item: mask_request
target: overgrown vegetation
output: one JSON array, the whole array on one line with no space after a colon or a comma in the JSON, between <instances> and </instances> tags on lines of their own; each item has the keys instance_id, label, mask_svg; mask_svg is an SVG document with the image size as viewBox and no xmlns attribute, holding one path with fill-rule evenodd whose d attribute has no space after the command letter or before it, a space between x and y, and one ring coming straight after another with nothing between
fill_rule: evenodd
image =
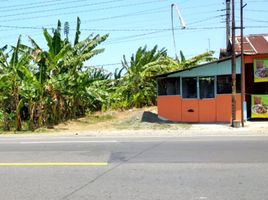
<instances>
[{"instance_id":1,"label":"overgrown vegetation","mask_svg":"<svg viewBox=\"0 0 268 200\"><path fill-rule=\"evenodd\" d=\"M155 105L156 101L156 83L151 77L155 75L193 66L201 62L212 60L212 52L205 53L188 60L185 59L182 52L180 61L171 58L167 56L167 52L164 48L159 50L157 46L149 51L146 46L138 49L136 53L131 56L129 63L125 56L123 56L122 66L112 74L100 69L93 67L87 67L84 63L88 60L104 51L104 49L96 49L96 47L108 38L108 34L104 35L89 35L85 40L80 40L80 20L78 17L74 44L69 41L69 24L65 22L63 30L59 20L57 26L51 33L46 29L42 31L47 44L47 50L42 49L33 38L29 37L32 46L24 45L19 37L16 45L9 48L6 46L0 49L0 119L3 130L34 130L39 127L48 126L50 127L61 122L83 116L88 112L111 109L123 109ZM62 36L62 30L65 37Z\"/></svg>"}]
</instances>

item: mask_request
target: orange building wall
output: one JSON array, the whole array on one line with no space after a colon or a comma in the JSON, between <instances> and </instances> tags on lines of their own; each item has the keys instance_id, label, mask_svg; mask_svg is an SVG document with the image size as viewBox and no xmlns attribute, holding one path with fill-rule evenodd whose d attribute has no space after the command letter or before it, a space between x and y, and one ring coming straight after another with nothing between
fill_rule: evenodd
<instances>
[{"instance_id":1,"label":"orange building wall","mask_svg":"<svg viewBox=\"0 0 268 200\"><path fill-rule=\"evenodd\" d=\"M231 106L232 102L232 95L219 95L214 99L200 99L196 100L188 99L183 99L179 96L158 96L158 116L175 122L222 122L229 123L231 122L232 114ZM241 106L240 104L241 96L238 94L236 99L237 103L236 107L237 111L236 112L237 120L241 120Z\"/></svg>"},{"instance_id":2,"label":"orange building wall","mask_svg":"<svg viewBox=\"0 0 268 200\"><path fill-rule=\"evenodd\" d=\"M181 120L181 97L179 96L158 96L157 100L158 112L158 116L175 122L180 122Z\"/></svg>"},{"instance_id":3,"label":"orange building wall","mask_svg":"<svg viewBox=\"0 0 268 200\"><path fill-rule=\"evenodd\" d=\"M220 95L216 97L216 121L219 122L231 122L232 116L232 95ZM237 120L241 120L241 96L239 95L237 95L236 100L236 116Z\"/></svg>"},{"instance_id":4,"label":"orange building wall","mask_svg":"<svg viewBox=\"0 0 268 200\"><path fill-rule=\"evenodd\" d=\"M254 59L267 59L268 58L268 54L264 54L260 55L245 55L244 60L245 64L250 63L254 63Z\"/></svg>"},{"instance_id":5,"label":"orange building wall","mask_svg":"<svg viewBox=\"0 0 268 200\"><path fill-rule=\"evenodd\" d=\"M199 122L199 111L198 100L193 100L187 99L185 100L186 99L182 100L182 122Z\"/></svg>"},{"instance_id":6,"label":"orange building wall","mask_svg":"<svg viewBox=\"0 0 268 200\"><path fill-rule=\"evenodd\" d=\"M199 122L216 122L216 103L215 99L203 99L199 100Z\"/></svg>"}]
</instances>

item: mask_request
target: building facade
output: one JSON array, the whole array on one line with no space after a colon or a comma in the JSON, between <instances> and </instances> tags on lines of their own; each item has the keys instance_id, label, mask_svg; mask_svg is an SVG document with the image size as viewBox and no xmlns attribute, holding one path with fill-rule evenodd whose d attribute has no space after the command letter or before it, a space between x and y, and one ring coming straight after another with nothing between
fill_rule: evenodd
<instances>
[{"instance_id":1,"label":"building facade","mask_svg":"<svg viewBox=\"0 0 268 200\"><path fill-rule=\"evenodd\" d=\"M230 122L232 114L231 110L232 98L232 89L231 66L231 58L226 58L217 61L202 65L189 69L175 72L158 76L157 78L158 88L157 107L158 105L158 116L163 119L178 122ZM241 107L240 100L241 102L240 85L240 64L241 60L240 57L236 59L237 85L237 93L236 97L237 101L236 111L237 119L241 119Z\"/></svg>"}]
</instances>

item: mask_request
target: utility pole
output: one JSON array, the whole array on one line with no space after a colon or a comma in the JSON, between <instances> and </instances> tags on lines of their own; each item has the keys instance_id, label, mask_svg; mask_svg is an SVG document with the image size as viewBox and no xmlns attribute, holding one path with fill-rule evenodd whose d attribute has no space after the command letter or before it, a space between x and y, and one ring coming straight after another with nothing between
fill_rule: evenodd
<instances>
[{"instance_id":1,"label":"utility pole","mask_svg":"<svg viewBox=\"0 0 268 200\"><path fill-rule=\"evenodd\" d=\"M241 29L240 33L241 37L241 124L243 128L244 126L244 111L245 93L245 77L244 60L244 45L243 38L244 40L243 27L243 0L240 0L240 23Z\"/></svg>"},{"instance_id":2,"label":"utility pole","mask_svg":"<svg viewBox=\"0 0 268 200\"><path fill-rule=\"evenodd\" d=\"M243 12L244 7L248 4L243 5L243 0L240 0L240 17L241 39L241 124L243 128L244 126L244 120L245 122L244 115L244 111L245 93L245 73L244 56L244 41L243 43L244 35L244 25L243 21L244 11Z\"/></svg>"},{"instance_id":3,"label":"utility pole","mask_svg":"<svg viewBox=\"0 0 268 200\"><path fill-rule=\"evenodd\" d=\"M232 127L234 127L236 126L235 122L236 124L236 60L235 43L235 28L236 30L235 23L235 0L232 0Z\"/></svg>"},{"instance_id":4,"label":"utility pole","mask_svg":"<svg viewBox=\"0 0 268 200\"><path fill-rule=\"evenodd\" d=\"M231 8L230 7L230 0L226 0L226 49L228 48L230 37L231 36L230 29L230 15L231 17L230 12Z\"/></svg>"}]
</instances>

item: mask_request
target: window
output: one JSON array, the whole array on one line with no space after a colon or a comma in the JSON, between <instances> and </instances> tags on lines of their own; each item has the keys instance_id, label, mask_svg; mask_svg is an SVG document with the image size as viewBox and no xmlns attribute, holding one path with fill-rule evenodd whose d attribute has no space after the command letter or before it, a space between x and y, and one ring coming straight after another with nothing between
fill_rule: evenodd
<instances>
[{"instance_id":1,"label":"window","mask_svg":"<svg viewBox=\"0 0 268 200\"><path fill-rule=\"evenodd\" d=\"M158 79L157 81L158 95L166 95L166 79Z\"/></svg>"},{"instance_id":2,"label":"window","mask_svg":"<svg viewBox=\"0 0 268 200\"><path fill-rule=\"evenodd\" d=\"M193 78L182 78L182 92L183 98L197 98L197 78L195 77Z\"/></svg>"},{"instance_id":3,"label":"window","mask_svg":"<svg viewBox=\"0 0 268 200\"><path fill-rule=\"evenodd\" d=\"M215 78L213 77L200 77L199 80L200 95L200 99L207 98L214 98L215 96L215 85L214 87Z\"/></svg>"},{"instance_id":4,"label":"window","mask_svg":"<svg viewBox=\"0 0 268 200\"><path fill-rule=\"evenodd\" d=\"M228 94L232 93L232 76L230 75L220 75L222 76L217 76L217 94ZM237 74L236 77L236 92L239 93L241 92L241 78L240 74Z\"/></svg>"},{"instance_id":5,"label":"window","mask_svg":"<svg viewBox=\"0 0 268 200\"><path fill-rule=\"evenodd\" d=\"M167 78L163 79L159 79L158 82L158 95L180 95L180 78Z\"/></svg>"}]
</instances>

